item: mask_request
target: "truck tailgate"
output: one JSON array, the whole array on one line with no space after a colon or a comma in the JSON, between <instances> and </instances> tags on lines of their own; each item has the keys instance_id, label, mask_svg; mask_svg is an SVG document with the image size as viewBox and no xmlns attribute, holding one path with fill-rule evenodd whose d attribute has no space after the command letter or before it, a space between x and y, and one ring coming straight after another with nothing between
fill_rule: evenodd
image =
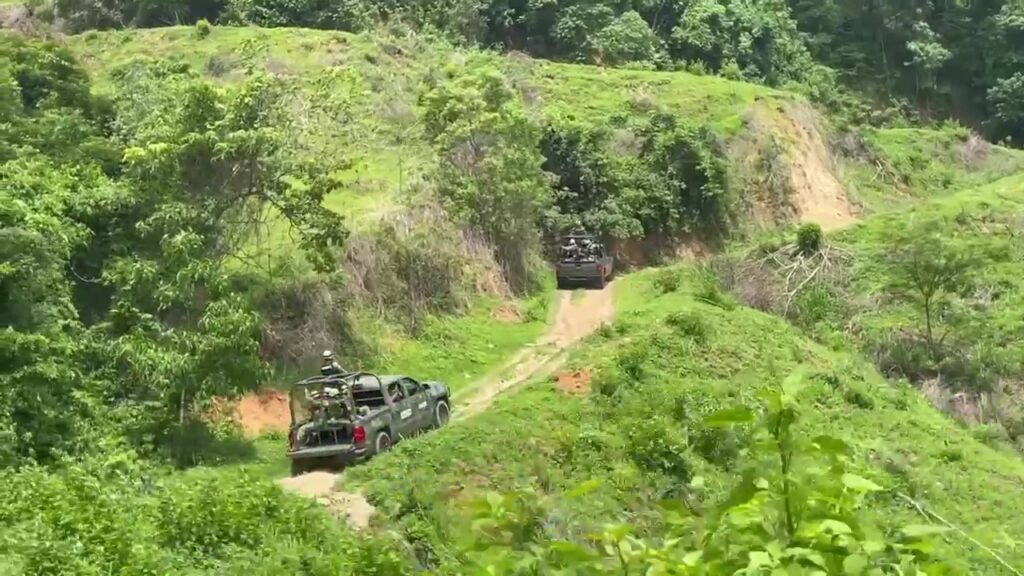
<instances>
[{"instance_id":1,"label":"truck tailgate","mask_svg":"<svg viewBox=\"0 0 1024 576\"><path fill-rule=\"evenodd\" d=\"M577 263L567 262L561 262L556 265L556 275L561 278L576 280L594 280L600 277L601 273L598 262L581 262Z\"/></svg>"}]
</instances>

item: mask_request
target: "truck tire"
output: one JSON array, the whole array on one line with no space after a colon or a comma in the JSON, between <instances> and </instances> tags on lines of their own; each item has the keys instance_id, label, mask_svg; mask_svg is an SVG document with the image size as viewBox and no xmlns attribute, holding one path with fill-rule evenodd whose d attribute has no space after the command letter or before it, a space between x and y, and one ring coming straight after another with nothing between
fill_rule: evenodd
<instances>
[{"instance_id":1,"label":"truck tire","mask_svg":"<svg viewBox=\"0 0 1024 576\"><path fill-rule=\"evenodd\" d=\"M378 454L389 451L392 446L392 440L388 430L381 430L376 436L374 440L374 453Z\"/></svg>"},{"instance_id":2,"label":"truck tire","mask_svg":"<svg viewBox=\"0 0 1024 576\"><path fill-rule=\"evenodd\" d=\"M293 477L301 475L307 473L307 467L306 463L302 460L292 459L290 465L291 463L291 476Z\"/></svg>"},{"instance_id":3,"label":"truck tire","mask_svg":"<svg viewBox=\"0 0 1024 576\"><path fill-rule=\"evenodd\" d=\"M595 282L595 287L600 290L604 290L606 283L606 278L603 274L599 274L599 275Z\"/></svg>"},{"instance_id":4,"label":"truck tire","mask_svg":"<svg viewBox=\"0 0 1024 576\"><path fill-rule=\"evenodd\" d=\"M435 406L433 426L435 428L439 428L447 424L450 418L450 406L446 400L439 400Z\"/></svg>"}]
</instances>

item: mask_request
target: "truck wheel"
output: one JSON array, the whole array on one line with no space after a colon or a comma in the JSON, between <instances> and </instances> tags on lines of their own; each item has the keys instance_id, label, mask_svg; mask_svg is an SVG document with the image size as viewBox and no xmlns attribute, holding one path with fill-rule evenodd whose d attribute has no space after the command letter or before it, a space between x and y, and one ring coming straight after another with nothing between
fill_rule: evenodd
<instances>
[{"instance_id":1,"label":"truck wheel","mask_svg":"<svg viewBox=\"0 0 1024 576\"><path fill-rule=\"evenodd\" d=\"M307 472L307 467L305 462L301 460L291 460L291 476L295 477L303 474Z\"/></svg>"},{"instance_id":2,"label":"truck wheel","mask_svg":"<svg viewBox=\"0 0 1024 576\"><path fill-rule=\"evenodd\" d=\"M434 414L434 422L433 424L435 428L439 428L447 424L450 418L450 408L447 401L443 400L439 400L435 407Z\"/></svg>"},{"instance_id":3,"label":"truck wheel","mask_svg":"<svg viewBox=\"0 0 1024 576\"><path fill-rule=\"evenodd\" d=\"M600 290L605 288L606 282L606 278L602 273L597 279L595 283L596 288Z\"/></svg>"},{"instance_id":4,"label":"truck wheel","mask_svg":"<svg viewBox=\"0 0 1024 576\"><path fill-rule=\"evenodd\" d=\"M388 432L385 430L378 433L374 441L374 453L379 454L390 450L392 446L392 440Z\"/></svg>"}]
</instances>

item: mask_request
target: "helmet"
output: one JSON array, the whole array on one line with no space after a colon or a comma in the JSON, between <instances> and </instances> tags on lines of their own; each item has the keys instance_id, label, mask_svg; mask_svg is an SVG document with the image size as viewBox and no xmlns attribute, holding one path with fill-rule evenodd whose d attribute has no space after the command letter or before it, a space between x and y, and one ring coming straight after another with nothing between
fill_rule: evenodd
<instances>
[{"instance_id":1,"label":"helmet","mask_svg":"<svg viewBox=\"0 0 1024 576\"><path fill-rule=\"evenodd\" d=\"M323 361L324 360L332 360L333 358L333 352L329 350L325 350L322 354Z\"/></svg>"},{"instance_id":2,"label":"helmet","mask_svg":"<svg viewBox=\"0 0 1024 576\"><path fill-rule=\"evenodd\" d=\"M570 246L574 246L576 245L576 241L574 238L569 240L571 241L569 242Z\"/></svg>"}]
</instances>

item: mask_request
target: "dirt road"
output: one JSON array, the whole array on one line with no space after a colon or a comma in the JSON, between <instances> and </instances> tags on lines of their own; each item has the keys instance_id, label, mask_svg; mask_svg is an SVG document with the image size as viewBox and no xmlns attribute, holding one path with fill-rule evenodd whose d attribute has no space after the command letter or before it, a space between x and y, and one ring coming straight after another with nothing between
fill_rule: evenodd
<instances>
[{"instance_id":1,"label":"dirt road","mask_svg":"<svg viewBox=\"0 0 1024 576\"><path fill-rule=\"evenodd\" d=\"M610 322L614 313L613 291L616 285L613 281L603 290L590 290L579 292L561 291L557 293L554 322L550 330L534 343L518 352L493 375L485 377L454 398L453 423L468 418L489 408L498 396L536 377L551 374L563 363L571 346L593 332L605 322ZM334 512L344 516L353 527L358 529L367 528L373 507L359 493L348 493L335 490L340 474L319 471L283 479L278 482L287 489L315 498Z\"/></svg>"}]
</instances>

